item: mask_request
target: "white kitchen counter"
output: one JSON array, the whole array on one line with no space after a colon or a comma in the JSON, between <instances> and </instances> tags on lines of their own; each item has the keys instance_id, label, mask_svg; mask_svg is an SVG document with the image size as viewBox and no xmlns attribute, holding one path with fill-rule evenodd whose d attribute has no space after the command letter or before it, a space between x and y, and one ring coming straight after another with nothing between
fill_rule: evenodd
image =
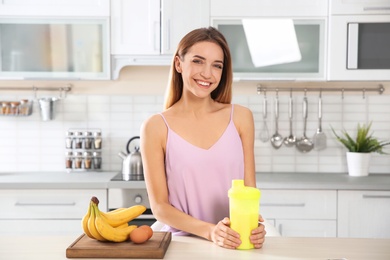
<instances>
[{"instance_id":1,"label":"white kitchen counter","mask_svg":"<svg viewBox=\"0 0 390 260\"><path fill-rule=\"evenodd\" d=\"M390 239L363 239L341 238L294 238L272 237L268 237L262 249L242 250L231 250L222 248L208 241L194 237L185 237L173 236L171 243L165 255L164 259L170 260L195 259L193 260L207 259L242 260L240 259L273 260L301 260L305 259L334 260L386 260L390 259ZM23 260L27 259L36 260L66 260L66 248L78 237L70 236L8 236L6 237L0 237L0 253L1 259L12 260Z\"/></svg>"},{"instance_id":2,"label":"white kitchen counter","mask_svg":"<svg viewBox=\"0 0 390 260\"><path fill-rule=\"evenodd\" d=\"M25 173L0 173L0 189L98 189L102 188L139 189L145 188L145 181L110 181L118 172L74 172L70 173L62 172L47 172L41 173L27 172ZM390 190L390 174L372 174L366 177L351 177L346 174L324 173L257 173L256 177L259 189L301 189L346 190Z\"/></svg>"}]
</instances>

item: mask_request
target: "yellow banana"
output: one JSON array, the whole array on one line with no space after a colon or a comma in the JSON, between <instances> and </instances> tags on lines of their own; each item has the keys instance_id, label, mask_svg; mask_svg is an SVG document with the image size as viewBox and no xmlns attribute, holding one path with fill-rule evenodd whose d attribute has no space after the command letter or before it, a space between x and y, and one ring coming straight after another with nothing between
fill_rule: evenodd
<instances>
[{"instance_id":1,"label":"yellow banana","mask_svg":"<svg viewBox=\"0 0 390 260\"><path fill-rule=\"evenodd\" d=\"M106 241L106 239L97 231L95 223L96 219L96 212L95 207L98 207L92 201L91 203L91 212L90 216L88 220L88 229L93 238L100 241Z\"/></svg>"},{"instance_id":2,"label":"yellow banana","mask_svg":"<svg viewBox=\"0 0 390 260\"><path fill-rule=\"evenodd\" d=\"M137 227L136 225L132 225L127 227L121 228L115 228L108 224L102 216L98 209L96 205L93 205L93 211L94 209L96 215L95 220L95 225L96 229L103 238L109 241L116 242L123 242L129 239L129 236L132 231Z\"/></svg>"},{"instance_id":3,"label":"yellow banana","mask_svg":"<svg viewBox=\"0 0 390 260\"><path fill-rule=\"evenodd\" d=\"M82 228L84 232L88 237L93 238L94 238L90 232L88 228L88 221L90 217L91 213L91 211L92 205L91 207L92 202L90 202L87 213L86 213L82 219Z\"/></svg>"},{"instance_id":4,"label":"yellow banana","mask_svg":"<svg viewBox=\"0 0 390 260\"><path fill-rule=\"evenodd\" d=\"M97 207L97 211L98 209L101 216L102 215L107 223L111 225L112 227L116 227L128 222L134 219L142 214L146 209L146 207L142 205L136 205L128 208L123 209L123 210L111 213L107 213L100 211Z\"/></svg>"},{"instance_id":5,"label":"yellow banana","mask_svg":"<svg viewBox=\"0 0 390 260\"><path fill-rule=\"evenodd\" d=\"M117 209L110 211L109 211L105 214L110 214L121 211L127 208L117 208Z\"/></svg>"}]
</instances>

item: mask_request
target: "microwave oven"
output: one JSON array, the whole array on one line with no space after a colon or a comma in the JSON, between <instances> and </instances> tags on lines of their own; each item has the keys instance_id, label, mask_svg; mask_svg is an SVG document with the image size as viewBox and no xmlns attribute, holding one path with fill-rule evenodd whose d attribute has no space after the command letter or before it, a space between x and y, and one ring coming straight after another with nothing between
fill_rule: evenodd
<instances>
[{"instance_id":1,"label":"microwave oven","mask_svg":"<svg viewBox=\"0 0 390 260\"><path fill-rule=\"evenodd\" d=\"M360 15L358 16L332 16L330 20L329 52L328 65L328 80L353 80L384 81L390 80L390 15Z\"/></svg>"}]
</instances>

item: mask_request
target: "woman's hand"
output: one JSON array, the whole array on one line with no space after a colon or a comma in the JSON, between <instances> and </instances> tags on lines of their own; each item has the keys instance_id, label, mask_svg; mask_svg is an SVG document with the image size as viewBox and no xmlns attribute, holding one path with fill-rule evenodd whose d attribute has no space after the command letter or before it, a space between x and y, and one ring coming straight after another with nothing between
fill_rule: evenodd
<instances>
[{"instance_id":1,"label":"woman's hand","mask_svg":"<svg viewBox=\"0 0 390 260\"><path fill-rule=\"evenodd\" d=\"M255 248L262 248L263 244L265 240L265 235L266 233L265 228L263 224L259 223L259 225L256 229L252 230L250 238L251 243L253 244ZM258 220L260 222L264 222L264 220L260 214Z\"/></svg>"},{"instance_id":2,"label":"woman's hand","mask_svg":"<svg viewBox=\"0 0 390 260\"><path fill-rule=\"evenodd\" d=\"M222 247L230 249L234 249L240 245L241 243L240 237L238 233L230 228L230 219L226 217L224 219L218 222L216 226L215 225L211 233L211 240L216 244ZM254 231L257 230L256 228ZM254 235L257 236L259 235Z\"/></svg>"}]
</instances>

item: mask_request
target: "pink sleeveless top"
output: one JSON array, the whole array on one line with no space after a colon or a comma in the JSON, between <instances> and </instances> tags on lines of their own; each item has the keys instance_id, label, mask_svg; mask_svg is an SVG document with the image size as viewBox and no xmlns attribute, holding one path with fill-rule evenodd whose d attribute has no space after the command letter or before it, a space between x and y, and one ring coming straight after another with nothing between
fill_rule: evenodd
<instances>
[{"instance_id":1,"label":"pink sleeveless top","mask_svg":"<svg viewBox=\"0 0 390 260\"><path fill-rule=\"evenodd\" d=\"M193 145L185 140L171 129L163 115L159 114L163 117L168 130L165 160L167 183L169 194L169 200L172 206L200 220L215 224L225 217L229 217L229 205L228 190L230 189L233 179L244 179L244 163L242 143L238 132L233 121L233 110L234 106L232 105L230 121L223 134L211 148L205 149ZM171 232L175 235L188 235L188 233L166 226L162 230Z\"/></svg>"}]
</instances>

